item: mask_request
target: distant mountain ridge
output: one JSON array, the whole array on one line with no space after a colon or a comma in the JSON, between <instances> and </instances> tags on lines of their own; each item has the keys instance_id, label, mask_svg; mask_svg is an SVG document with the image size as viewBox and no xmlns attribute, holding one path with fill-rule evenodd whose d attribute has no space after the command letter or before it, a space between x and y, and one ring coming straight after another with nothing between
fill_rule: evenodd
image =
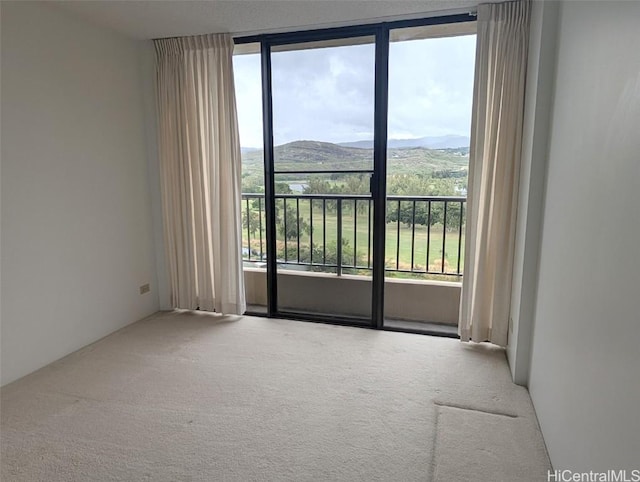
<instances>
[{"instance_id":1,"label":"distant mountain ridge","mask_svg":"<svg viewBox=\"0 0 640 482\"><path fill-rule=\"evenodd\" d=\"M453 135L445 135L443 136L430 136L413 139L388 139L387 144L389 148L397 149L410 148L415 148L419 147L431 149L454 149L458 148L469 147L471 139L467 136ZM365 149L373 149L373 140L363 140L361 141L345 142L336 144L341 146Z\"/></svg>"},{"instance_id":2,"label":"distant mountain ridge","mask_svg":"<svg viewBox=\"0 0 640 482\"><path fill-rule=\"evenodd\" d=\"M443 136L430 136L412 139L388 139L387 144L387 148L392 149L420 148L433 149L452 149L467 148L471 145L469 136L451 135L445 135ZM373 140L366 140L337 143L333 143L318 141L299 140L275 146L275 148L289 146L303 146L306 142L307 146L314 144L317 146L322 145L326 146L331 145L349 148L366 149L373 149ZM249 147L241 147L242 154L246 154L261 151L261 148Z\"/></svg>"},{"instance_id":3,"label":"distant mountain ridge","mask_svg":"<svg viewBox=\"0 0 640 482\"><path fill-rule=\"evenodd\" d=\"M353 147L318 141L300 140L274 147L274 166L280 171L296 171L319 170L330 172L337 172L347 170L369 170L373 168L373 152L371 148ZM426 175L438 171L456 171L467 168L468 163L468 147L446 148L433 149L422 147L398 148L391 147L388 151L388 173L393 174L414 174L421 173ZM243 175L248 174L263 176L263 154L261 150L251 150L243 153ZM303 180L308 179L296 174L286 174L282 172L278 175L278 180Z\"/></svg>"}]
</instances>

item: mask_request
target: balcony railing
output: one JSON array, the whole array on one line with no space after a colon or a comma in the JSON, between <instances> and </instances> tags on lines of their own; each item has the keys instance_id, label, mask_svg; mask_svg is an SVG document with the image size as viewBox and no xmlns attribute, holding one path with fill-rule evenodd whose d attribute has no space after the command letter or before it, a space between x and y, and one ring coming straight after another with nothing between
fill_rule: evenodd
<instances>
[{"instance_id":1,"label":"balcony railing","mask_svg":"<svg viewBox=\"0 0 640 482\"><path fill-rule=\"evenodd\" d=\"M337 274L365 274L372 269L372 199L367 195L321 194L276 194L276 245L279 265L299 269L333 272ZM391 276L415 278L460 279L463 273L464 228L466 198L446 196L395 196L387 196L385 269ZM264 263L266 259L266 227L264 194L242 194L243 206L243 260L250 263Z\"/></svg>"}]
</instances>

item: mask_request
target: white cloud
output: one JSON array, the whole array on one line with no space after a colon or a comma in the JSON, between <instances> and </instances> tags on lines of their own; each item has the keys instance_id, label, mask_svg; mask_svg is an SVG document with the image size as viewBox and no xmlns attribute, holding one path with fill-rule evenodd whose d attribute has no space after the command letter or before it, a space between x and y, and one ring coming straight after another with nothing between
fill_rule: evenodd
<instances>
[{"instance_id":1,"label":"white cloud","mask_svg":"<svg viewBox=\"0 0 640 482\"><path fill-rule=\"evenodd\" d=\"M330 142L343 142L373 138L374 80L374 44L279 52L272 53L274 140L276 145L297 140L318 140ZM389 121L388 130L390 138L411 138L450 134L469 135L474 71L475 36L465 36L391 43L390 48L389 98ZM262 147L262 127L260 61L259 55L243 55L234 58L238 110L242 145L246 147Z\"/></svg>"},{"instance_id":2,"label":"white cloud","mask_svg":"<svg viewBox=\"0 0 640 482\"><path fill-rule=\"evenodd\" d=\"M390 138L435 136L448 134L469 135L470 129L475 53L475 36L465 36L398 42L390 44L389 75L389 124L388 129Z\"/></svg>"}]
</instances>

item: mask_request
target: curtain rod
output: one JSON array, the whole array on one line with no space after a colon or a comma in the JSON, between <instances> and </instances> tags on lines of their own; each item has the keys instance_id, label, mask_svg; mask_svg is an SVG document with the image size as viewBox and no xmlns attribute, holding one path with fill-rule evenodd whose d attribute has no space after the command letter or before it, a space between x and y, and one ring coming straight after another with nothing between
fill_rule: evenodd
<instances>
[{"instance_id":1,"label":"curtain rod","mask_svg":"<svg viewBox=\"0 0 640 482\"><path fill-rule=\"evenodd\" d=\"M477 17L477 7L470 8L453 9L423 12L403 15L376 17L337 22L331 22L320 24L312 24L293 26L242 32L231 33L233 39L245 37L255 37L263 35L280 34L310 30L319 30L345 27L373 25L381 23L389 23L451 16L458 15L468 15L473 17Z\"/></svg>"},{"instance_id":2,"label":"curtain rod","mask_svg":"<svg viewBox=\"0 0 640 482\"><path fill-rule=\"evenodd\" d=\"M265 29L252 31L238 32L211 32L196 34L180 35L152 38L151 40L175 39L202 35L215 34L230 34L234 40L244 37L250 37L273 34L286 33L308 30L316 30L345 27L376 24L425 19L465 14L473 17L477 17L477 6L472 8L454 9L433 11L402 15L378 17L363 19L355 19L350 21L346 21L320 24L310 24L298 26L294 26L282 27L274 29Z\"/></svg>"}]
</instances>

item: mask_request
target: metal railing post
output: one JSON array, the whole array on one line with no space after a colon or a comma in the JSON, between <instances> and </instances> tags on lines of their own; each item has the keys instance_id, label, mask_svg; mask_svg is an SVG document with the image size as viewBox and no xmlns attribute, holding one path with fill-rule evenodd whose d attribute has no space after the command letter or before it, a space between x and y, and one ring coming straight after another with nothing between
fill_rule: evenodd
<instances>
[{"instance_id":1,"label":"metal railing post","mask_svg":"<svg viewBox=\"0 0 640 482\"><path fill-rule=\"evenodd\" d=\"M336 272L337 276L341 276L342 272L342 199L338 198L336 201L337 207L337 245Z\"/></svg>"}]
</instances>

